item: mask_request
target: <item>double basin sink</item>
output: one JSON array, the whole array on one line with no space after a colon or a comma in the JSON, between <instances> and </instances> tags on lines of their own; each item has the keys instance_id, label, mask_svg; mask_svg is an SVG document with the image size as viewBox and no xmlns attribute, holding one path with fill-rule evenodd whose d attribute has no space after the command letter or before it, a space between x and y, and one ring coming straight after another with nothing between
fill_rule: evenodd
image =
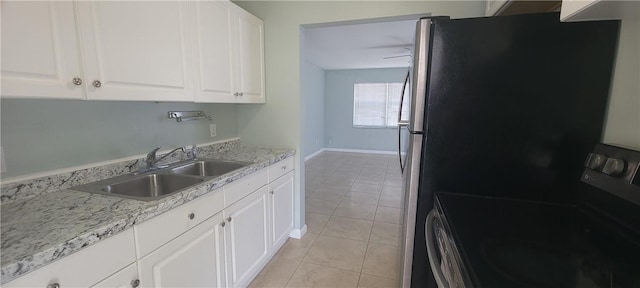
<instances>
[{"instance_id":1,"label":"double basin sink","mask_svg":"<svg viewBox=\"0 0 640 288\"><path fill-rule=\"evenodd\" d=\"M153 201L176 193L191 187L209 179L229 173L251 164L246 162L231 161L214 159L199 159L172 165L166 168L142 174L133 174L125 175L91 183L74 187L70 189L86 192L120 197L145 201Z\"/></svg>"}]
</instances>

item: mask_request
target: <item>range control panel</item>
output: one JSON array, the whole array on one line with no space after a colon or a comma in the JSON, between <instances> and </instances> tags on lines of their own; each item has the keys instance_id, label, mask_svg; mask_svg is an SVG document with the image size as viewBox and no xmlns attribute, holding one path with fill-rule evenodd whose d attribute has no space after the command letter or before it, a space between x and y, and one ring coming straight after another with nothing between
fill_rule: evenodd
<instances>
[{"instance_id":1,"label":"range control panel","mask_svg":"<svg viewBox=\"0 0 640 288\"><path fill-rule=\"evenodd\" d=\"M633 150L605 144L598 144L595 148L593 153L590 153L587 157L584 164L586 168L582 176L582 181L591 185L640 205L640 151Z\"/></svg>"}]
</instances>

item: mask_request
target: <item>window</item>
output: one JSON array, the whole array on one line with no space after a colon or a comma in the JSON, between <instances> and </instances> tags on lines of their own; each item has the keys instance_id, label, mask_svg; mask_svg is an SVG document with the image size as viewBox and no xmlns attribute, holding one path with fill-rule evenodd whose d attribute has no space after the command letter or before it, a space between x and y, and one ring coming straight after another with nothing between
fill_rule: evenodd
<instances>
[{"instance_id":1,"label":"window","mask_svg":"<svg viewBox=\"0 0 640 288\"><path fill-rule=\"evenodd\" d=\"M397 120L403 83L356 83L354 86L354 104L353 127L374 127L378 128L397 127ZM405 104L403 108L403 114L408 113L408 105Z\"/></svg>"}]
</instances>

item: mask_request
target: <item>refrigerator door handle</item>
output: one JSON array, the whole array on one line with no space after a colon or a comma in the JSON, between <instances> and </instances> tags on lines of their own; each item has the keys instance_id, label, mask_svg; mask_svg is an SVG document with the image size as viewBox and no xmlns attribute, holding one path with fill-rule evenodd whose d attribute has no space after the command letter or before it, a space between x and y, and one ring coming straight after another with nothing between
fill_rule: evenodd
<instances>
[{"instance_id":1,"label":"refrigerator door handle","mask_svg":"<svg viewBox=\"0 0 640 288\"><path fill-rule=\"evenodd\" d=\"M399 106L398 117L398 158L400 166L401 173L404 173L404 169L402 161L402 160L401 132L402 128L410 126L408 121L402 121L402 111L404 99L405 94L407 85L410 78L410 71L408 71L405 80L402 90L401 95Z\"/></svg>"},{"instance_id":2,"label":"refrigerator door handle","mask_svg":"<svg viewBox=\"0 0 640 288\"><path fill-rule=\"evenodd\" d=\"M441 288L448 288L449 286L447 281L445 277L440 268L440 264L437 258L437 250L433 234L434 228L436 210L432 209L427 216L425 227L425 234L426 240L427 252L429 263L438 287Z\"/></svg>"},{"instance_id":3,"label":"refrigerator door handle","mask_svg":"<svg viewBox=\"0 0 640 288\"><path fill-rule=\"evenodd\" d=\"M404 167L402 159L402 150L401 135L403 127L408 129L409 125L410 124L406 121L399 121L398 124L398 137L397 135L398 141L398 158L400 166L401 173L404 173Z\"/></svg>"}]
</instances>

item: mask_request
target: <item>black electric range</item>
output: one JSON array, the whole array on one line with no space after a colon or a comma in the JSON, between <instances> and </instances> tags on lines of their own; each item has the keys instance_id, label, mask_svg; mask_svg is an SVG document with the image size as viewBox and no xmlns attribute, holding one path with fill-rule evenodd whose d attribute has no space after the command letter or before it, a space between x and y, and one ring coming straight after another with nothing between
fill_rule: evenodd
<instances>
[{"instance_id":1,"label":"black electric range","mask_svg":"<svg viewBox=\"0 0 640 288\"><path fill-rule=\"evenodd\" d=\"M633 187L633 182L640 178L640 172L636 173L640 159L640 152L635 152L636 162L623 162L622 172L609 175L601 171L610 172L603 165L610 159L618 159L610 146L600 145L591 158L598 156L603 163L587 163L588 167L583 175L585 199L572 205L469 195L441 192L436 194L436 212L438 220L452 239L456 257L466 280L464 285L449 283L453 287L640 287L640 208L635 201L640 192L640 186ZM613 186L616 191L608 191ZM626 199L622 196L634 196ZM445 248L441 253L448 253ZM600 186L596 188L588 184Z\"/></svg>"}]
</instances>

